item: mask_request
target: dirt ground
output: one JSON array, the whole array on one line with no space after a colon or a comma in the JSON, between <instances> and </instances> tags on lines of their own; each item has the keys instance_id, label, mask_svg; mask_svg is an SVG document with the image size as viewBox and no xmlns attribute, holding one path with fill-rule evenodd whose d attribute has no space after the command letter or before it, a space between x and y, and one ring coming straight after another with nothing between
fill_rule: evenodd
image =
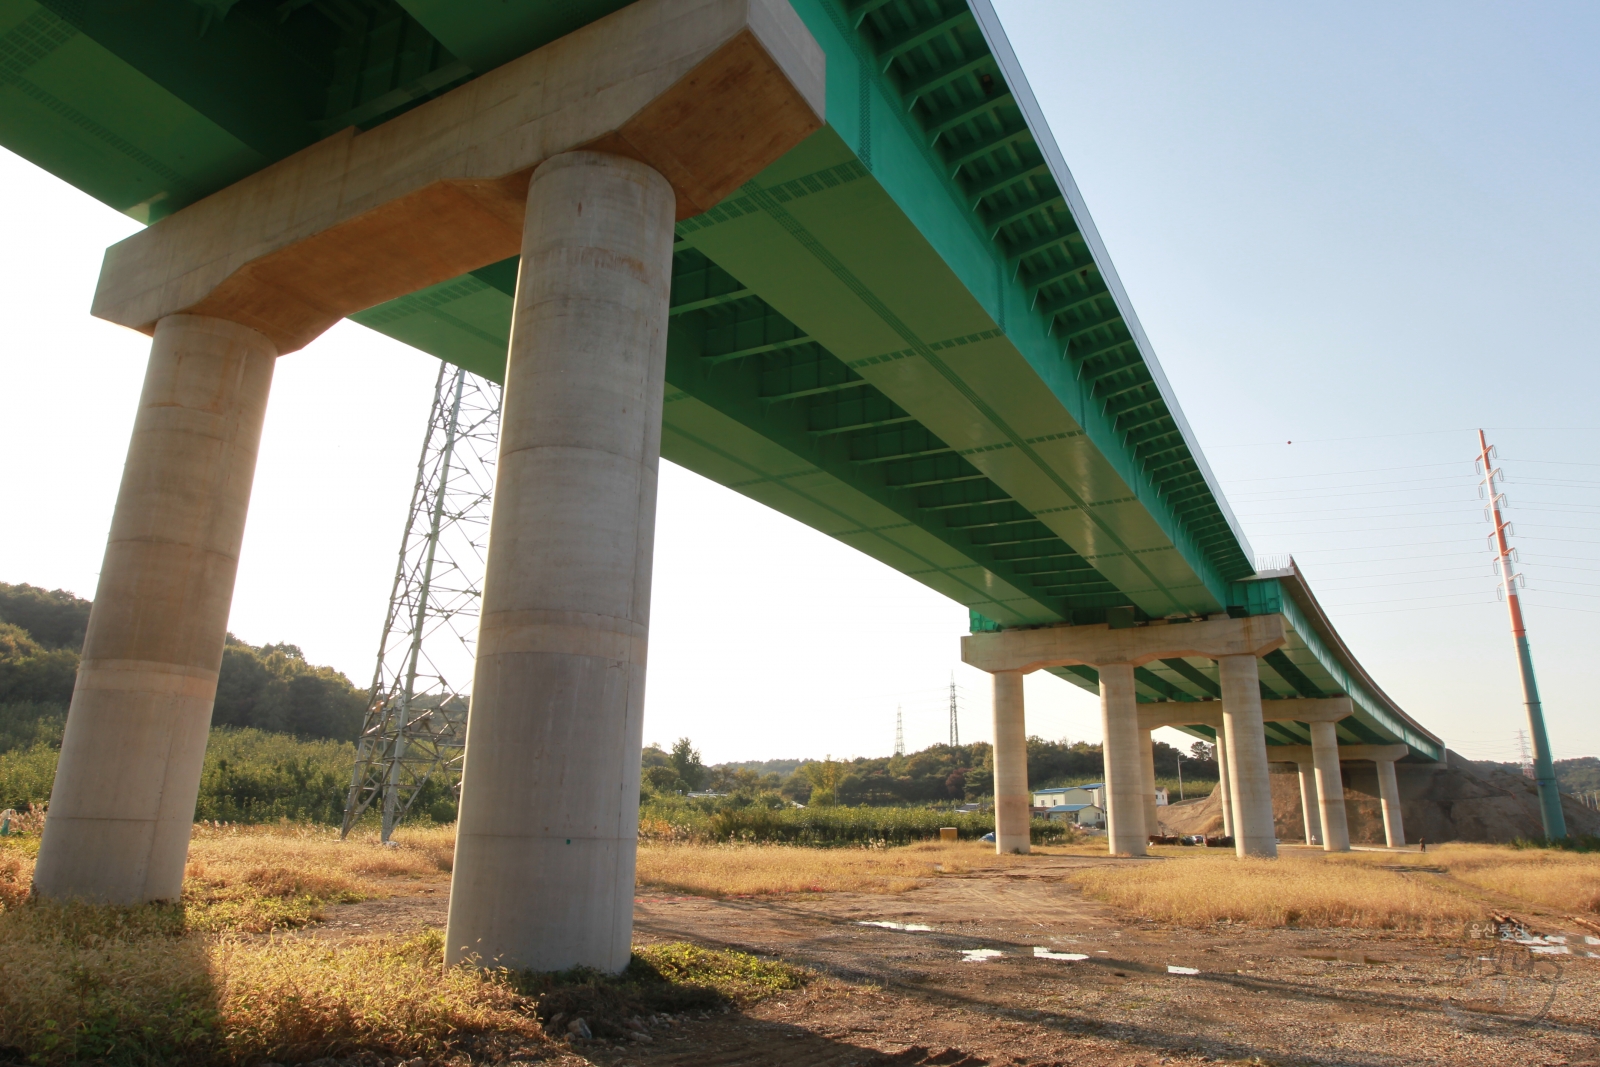
<instances>
[{"instance_id":1,"label":"dirt ground","mask_svg":"<svg viewBox=\"0 0 1600 1067\"><path fill-rule=\"evenodd\" d=\"M1276 930L1224 924L1198 931L1171 928L1088 901L1063 881L1073 869L1092 864L1171 861L1040 855L1028 863L939 878L902 894L811 894L778 898L720 900L641 892L635 910L639 942L683 940L781 958L824 976L807 987L739 1011L658 1023L649 1041L616 1046L587 1042L517 1054L563 1066L660 1067L951 1065L1136 1065L1213 1061L1255 1064L1600 1066L1600 958L1586 957L1582 931L1561 918L1485 900L1486 910L1508 910L1540 934L1569 934L1575 955L1532 956L1526 946L1355 930ZM305 934L330 940L444 924L447 884L396 883L394 897L327 909L327 921Z\"/></svg>"}]
</instances>

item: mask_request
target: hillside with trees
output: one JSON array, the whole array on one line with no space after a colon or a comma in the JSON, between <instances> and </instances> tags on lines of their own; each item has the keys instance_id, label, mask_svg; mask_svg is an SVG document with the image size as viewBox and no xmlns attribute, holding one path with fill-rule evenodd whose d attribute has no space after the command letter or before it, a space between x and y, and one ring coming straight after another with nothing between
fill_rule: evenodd
<instances>
[{"instance_id":1,"label":"hillside with trees","mask_svg":"<svg viewBox=\"0 0 1600 1067\"><path fill-rule=\"evenodd\" d=\"M334 668L309 664L300 648L289 644L249 645L230 634L226 638L197 817L225 821L259 821L283 818L337 822L341 813L368 695ZM48 799L91 604L67 591L0 583L0 808L22 808ZM445 818L454 817L453 803L431 804Z\"/></svg>"}]
</instances>

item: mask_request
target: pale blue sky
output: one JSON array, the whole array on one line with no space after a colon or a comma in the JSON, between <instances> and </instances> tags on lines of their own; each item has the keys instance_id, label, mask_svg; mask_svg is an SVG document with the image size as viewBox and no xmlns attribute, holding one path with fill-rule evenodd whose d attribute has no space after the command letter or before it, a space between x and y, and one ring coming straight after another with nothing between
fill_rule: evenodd
<instances>
[{"instance_id":1,"label":"pale blue sky","mask_svg":"<svg viewBox=\"0 0 1600 1067\"><path fill-rule=\"evenodd\" d=\"M1013 42L1194 429L1258 554L1293 552L1365 666L1416 716L1470 754L1514 755L1521 703L1507 627L1484 550L1486 529L1472 483L1473 428L1484 425L1501 449L1525 571L1530 631L1557 755L1600 751L1587 670L1600 629L1600 449L1595 448L1600 261L1600 67L1600 7L1572 4L1090 4L1012 1L999 6Z\"/></svg>"},{"instance_id":2,"label":"pale blue sky","mask_svg":"<svg viewBox=\"0 0 1600 1067\"><path fill-rule=\"evenodd\" d=\"M1599 9L1581 5L1091 4L997 0L1002 18L1186 414L1258 554L1294 553L1361 662L1419 720L1470 756L1514 758L1522 708L1503 606L1496 603L1472 473L1473 429L1483 424L1500 446L1529 587L1525 602L1557 756L1600 753L1587 669L1600 639L1600 449L1595 448L1600 210L1593 193L1600 160ZM989 737L987 678L956 663L965 611L846 548L683 471L667 468L661 495L647 737L694 736L710 759L884 754L892 742L895 704L904 704L908 744L916 748L945 736L944 692L952 671L964 686L963 737ZM279 364L231 625L248 641L294 640L363 684L368 681L436 363L347 323ZM8 398L10 521L0 525L0 577L92 593L148 342L86 314L102 248L137 227L16 158L0 154L0 187L14 206L0 281L8 337L0 358ZM1042 675L1029 682L1029 729L1046 736L1099 739L1097 701Z\"/></svg>"}]
</instances>

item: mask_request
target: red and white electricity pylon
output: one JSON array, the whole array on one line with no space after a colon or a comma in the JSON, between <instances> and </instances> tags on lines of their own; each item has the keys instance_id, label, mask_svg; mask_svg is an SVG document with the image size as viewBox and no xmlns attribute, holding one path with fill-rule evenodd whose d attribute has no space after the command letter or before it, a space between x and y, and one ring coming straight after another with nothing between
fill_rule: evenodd
<instances>
[{"instance_id":1,"label":"red and white electricity pylon","mask_svg":"<svg viewBox=\"0 0 1600 1067\"><path fill-rule=\"evenodd\" d=\"M1495 485L1505 479L1502 470L1493 466L1494 451L1479 430L1480 454L1476 465L1483 479L1479 494L1487 499L1486 517L1492 521L1494 529L1489 538L1503 586L1503 594L1508 606L1533 747L1533 760L1545 837L1551 840L1565 838L1567 834L1526 631L1517 590L1524 576L1513 572L1514 554L1507 541L1512 529L1503 519L1502 510L1507 498Z\"/></svg>"}]
</instances>

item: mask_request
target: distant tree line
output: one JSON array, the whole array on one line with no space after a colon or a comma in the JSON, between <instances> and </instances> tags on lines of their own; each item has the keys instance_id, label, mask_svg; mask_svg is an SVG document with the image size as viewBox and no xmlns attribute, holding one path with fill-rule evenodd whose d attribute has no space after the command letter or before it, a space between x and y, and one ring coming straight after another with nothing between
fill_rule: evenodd
<instances>
[{"instance_id":1,"label":"distant tree line","mask_svg":"<svg viewBox=\"0 0 1600 1067\"><path fill-rule=\"evenodd\" d=\"M250 645L229 634L225 640L212 725L294 734L299 737L353 740L360 731L368 696L332 667L309 665L301 649L291 644ZM0 704L26 704L64 709L70 701L91 603L66 591L0 583Z\"/></svg>"},{"instance_id":2,"label":"distant tree line","mask_svg":"<svg viewBox=\"0 0 1600 1067\"><path fill-rule=\"evenodd\" d=\"M647 797L706 791L771 806L788 802L817 806L842 805L850 806L949 805L993 796L992 748L986 743L955 746L940 744L908 755L847 760L784 760L706 765L690 739L681 737L669 750L650 744L642 753L642 794ZM1032 736L1027 740L1029 784L1033 789L1103 780L1102 746L1083 742L1051 741ZM1185 781L1216 782L1217 768L1212 747L1197 741L1186 754L1163 742L1154 743L1154 760L1158 778L1177 778L1180 767Z\"/></svg>"}]
</instances>

